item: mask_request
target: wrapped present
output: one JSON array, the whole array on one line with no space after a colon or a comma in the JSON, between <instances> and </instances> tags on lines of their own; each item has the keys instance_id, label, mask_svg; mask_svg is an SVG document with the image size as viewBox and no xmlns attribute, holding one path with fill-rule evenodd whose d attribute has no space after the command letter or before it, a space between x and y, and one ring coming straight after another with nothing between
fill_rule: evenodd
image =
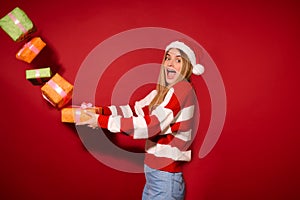
<instances>
[{"instance_id":1,"label":"wrapped present","mask_svg":"<svg viewBox=\"0 0 300 200\"><path fill-rule=\"evenodd\" d=\"M10 12L5 16L0 19L0 25L1 27L14 41L19 42L29 37L36 29L34 24L33 23L24 11L18 7L16 7Z\"/></svg>"},{"instance_id":2,"label":"wrapped present","mask_svg":"<svg viewBox=\"0 0 300 200\"><path fill-rule=\"evenodd\" d=\"M52 78L41 87L42 95L45 99L55 107L57 108L61 108L65 105L71 100L73 92L73 85L71 84L65 79L57 73L52 77Z\"/></svg>"},{"instance_id":3,"label":"wrapped present","mask_svg":"<svg viewBox=\"0 0 300 200\"><path fill-rule=\"evenodd\" d=\"M51 68L49 67L45 68L35 69L26 70L26 79L30 81L33 85L39 85L43 84L48 81L49 81L52 75Z\"/></svg>"},{"instance_id":4,"label":"wrapped present","mask_svg":"<svg viewBox=\"0 0 300 200\"><path fill-rule=\"evenodd\" d=\"M101 112L101 107L92 107L92 106L84 108L85 107L79 106L71 106L73 107L63 108L61 111L61 121L67 123L74 123L86 121L90 119L92 117L86 112L99 113Z\"/></svg>"},{"instance_id":5,"label":"wrapped present","mask_svg":"<svg viewBox=\"0 0 300 200\"><path fill-rule=\"evenodd\" d=\"M20 60L24 61L28 63L31 63L32 61L40 52L46 45L46 43L42 41L43 40L39 37L34 37L21 48L16 55L16 58Z\"/></svg>"}]
</instances>

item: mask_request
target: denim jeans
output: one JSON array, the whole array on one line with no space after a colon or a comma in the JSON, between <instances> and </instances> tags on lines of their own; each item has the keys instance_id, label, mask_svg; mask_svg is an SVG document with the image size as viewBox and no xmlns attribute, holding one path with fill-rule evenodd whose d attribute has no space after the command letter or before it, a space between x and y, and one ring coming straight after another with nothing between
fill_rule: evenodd
<instances>
[{"instance_id":1,"label":"denim jeans","mask_svg":"<svg viewBox=\"0 0 300 200\"><path fill-rule=\"evenodd\" d=\"M145 165L144 168L146 180L146 183L144 187L142 198L142 200L182 200L184 199L185 191L185 183L181 172L176 173L172 173L153 169Z\"/></svg>"}]
</instances>

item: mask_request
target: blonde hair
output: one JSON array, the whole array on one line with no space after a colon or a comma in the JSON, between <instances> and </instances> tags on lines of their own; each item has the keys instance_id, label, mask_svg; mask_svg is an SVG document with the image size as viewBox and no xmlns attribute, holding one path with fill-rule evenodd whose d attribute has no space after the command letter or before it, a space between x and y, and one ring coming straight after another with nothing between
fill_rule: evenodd
<instances>
[{"instance_id":1,"label":"blonde hair","mask_svg":"<svg viewBox=\"0 0 300 200\"><path fill-rule=\"evenodd\" d=\"M162 103L165 97L165 96L171 87L177 83L183 80L186 80L190 82L190 79L192 72L193 67L188 57L182 50L178 49L180 53L182 60L182 67L180 73L181 74L173 84L167 84L165 74L165 70L163 65L165 60L166 56L170 49L169 50L165 52L162 63L159 76L158 81L156 88L157 93L156 95L149 105L149 109L152 110L157 106Z\"/></svg>"}]
</instances>

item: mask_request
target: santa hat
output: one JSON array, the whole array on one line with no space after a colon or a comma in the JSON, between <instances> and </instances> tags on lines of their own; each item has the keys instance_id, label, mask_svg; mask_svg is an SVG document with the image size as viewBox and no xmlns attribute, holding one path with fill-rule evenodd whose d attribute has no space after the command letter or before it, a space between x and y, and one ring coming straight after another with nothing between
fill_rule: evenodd
<instances>
[{"instance_id":1,"label":"santa hat","mask_svg":"<svg viewBox=\"0 0 300 200\"><path fill-rule=\"evenodd\" d=\"M172 48L176 48L182 50L188 57L193 67L193 71L192 69L193 74L198 75L200 75L204 73L204 66L196 63L196 57L194 51L192 49L182 42L178 41L174 41L167 46L165 50L167 51Z\"/></svg>"}]
</instances>

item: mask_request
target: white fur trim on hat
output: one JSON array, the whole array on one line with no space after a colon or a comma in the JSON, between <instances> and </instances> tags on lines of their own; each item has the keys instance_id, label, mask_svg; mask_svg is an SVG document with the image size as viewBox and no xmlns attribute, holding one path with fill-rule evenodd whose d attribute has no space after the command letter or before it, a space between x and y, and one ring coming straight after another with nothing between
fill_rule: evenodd
<instances>
[{"instance_id":1,"label":"white fur trim on hat","mask_svg":"<svg viewBox=\"0 0 300 200\"><path fill-rule=\"evenodd\" d=\"M176 41L174 41L167 46L165 50L167 51L172 48L176 48L182 50L188 57L193 67L193 71L192 69L193 74L198 75L200 75L204 73L204 66L196 63L196 59L194 51L192 49L182 42Z\"/></svg>"}]
</instances>

